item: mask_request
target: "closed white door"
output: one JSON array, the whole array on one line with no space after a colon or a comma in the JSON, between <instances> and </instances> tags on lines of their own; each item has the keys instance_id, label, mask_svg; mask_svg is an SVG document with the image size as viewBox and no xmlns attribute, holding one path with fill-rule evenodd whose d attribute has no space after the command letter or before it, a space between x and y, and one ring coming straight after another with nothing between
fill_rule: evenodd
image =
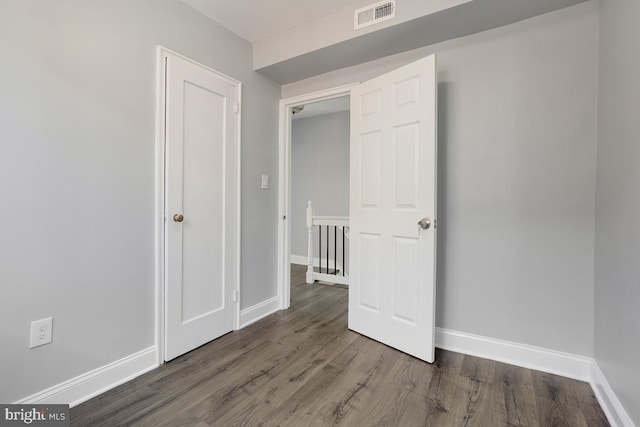
<instances>
[{"instance_id":1,"label":"closed white door","mask_svg":"<svg viewBox=\"0 0 640 427\"><path fill-rule=\"evenodd\" d=\"M172 359L233 330L236 306L239 222L238 217L238 117L239 83L197 64L173 55L167 55L165 59L165 149L165 205L165 360Z\"/></svg>"},{"instance_id":2,"label":"closed white door","mask_svg":"<svg viewBox=\"0 0 640 427\"><path fill-rule=\"evenodd\" d=\"M349 295L349 328L428 362L434 362L435 288L436 150L436 74L435 55L421 60L356 86L351 93L351 160L350 168L351 265Z\"/></svg>"}]
</instances>

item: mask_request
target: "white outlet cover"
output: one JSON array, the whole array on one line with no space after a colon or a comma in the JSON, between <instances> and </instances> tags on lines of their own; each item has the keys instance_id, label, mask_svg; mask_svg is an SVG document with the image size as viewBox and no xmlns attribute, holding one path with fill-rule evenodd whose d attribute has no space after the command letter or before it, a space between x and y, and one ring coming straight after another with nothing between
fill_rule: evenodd
<instances>
[{"instance_id":1,"label":"white outlet cover","mask_svg":"<svg viewBox=\"0 0 640 427\"><path fill-rule=\"evenodd\" d=\"M30 344L30 348L32 348L47 344L52 342L52 337L53 317L42 319L36 321L32 321L31 323Z\"/></svg>"}]
</instances>

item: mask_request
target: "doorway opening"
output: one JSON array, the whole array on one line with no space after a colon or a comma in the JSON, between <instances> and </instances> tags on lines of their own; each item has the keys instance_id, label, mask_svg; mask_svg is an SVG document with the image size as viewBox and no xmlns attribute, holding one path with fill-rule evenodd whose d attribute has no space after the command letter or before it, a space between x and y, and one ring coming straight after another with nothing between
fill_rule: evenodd
<instances>
[{"instance_id":1,"label":"doorway opening","mask_svg":"<svg viewBox=\"0 0 640 427\"><path fill-rule=\"evenodd\" d=\"M328 100L298 105L292 108L291 143L291 252L290 261L293 266L303 266L305 271L304 283L339 284L348 286L349 209L350 96L344 96Z\"/></svg>"},{"instance_id":2,"label":"doorway opening","mask_svg":"<svg viewBox=\"0 0 640 427\"><path fill-rule=\"evenodd\" d=\"M348 295L348 328L428 362L435 361L435 247L437 154L436 149L437 77L435 55L431 55L349 88L351 98L349 188L349 224L351 262ZM291 253L291 114L304 103L336 98L347 93L347 88L281 101L281 205L279 271L282 310L290 306L289 257Z\"/></svg>"},{"instance_id":3,"label":"doorway opening","mask_svg":"<svg viewBox=\"0 0 640 427\"><path fill-rule=\"evenodd\" d=\"M318 201L320 210L315 212L327 215L337 215L326 210L335 207L344 215L348 215L349 163L348 152L349 130L349 115L348 111L350 90L354 85L348 85L320 92L284 99L280 102L280 131L279 210L281 219L278 232L278 288L281 309L289 309L291 302L291 285L292 263L297 264L296 272L300 270L299 264L308 264L308 236L306 224L306 214L307 202L315 197ZM331 122L341 128L335 128L331 132L334 136L346 133L346 147L333 140L325 146L326 151L322 151L322 134L318 134L317 127L322 126L324 121ZM341 189L337 191L335 197L341 200L332 202L329 183L318 183L318 175L333 173L330 186L342 180ZM336 154L346 149L347 156L331 162L318 163L318 155L324 156L332 152ZM293 136L304 139L300 146L293 147Z\"/></svg>"}]
</instances>

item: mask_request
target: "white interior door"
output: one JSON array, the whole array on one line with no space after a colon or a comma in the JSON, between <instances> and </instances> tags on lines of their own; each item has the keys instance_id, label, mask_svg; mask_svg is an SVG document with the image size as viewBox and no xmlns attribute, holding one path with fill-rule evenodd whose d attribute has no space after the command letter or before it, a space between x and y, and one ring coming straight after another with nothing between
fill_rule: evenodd
<instances>
[{"instance_id":1,"label":"white interior door","mask_svg":"<svg viewBox=\"0 0 640 427\"><path fill-rule=\"evenodd\" d=\"M165 360L172 359L233 330L236 306L234 300L237 283L237 251L239 231L238 208L238 113L239 83L177 56L167 55L165 65L165 145L166 149L165 188Z\"/></svg>"},{"instance_id":2,"label":"white interior door","mask_svg":"<svg viewBox=\"0 0 640 427\"><path fill-rule=\"evenodd\" d=\"M356 86L351 94L351 140L350 171L351 263L349 297L349 328L428 362L434 362L435 288L436 146L436 75L435 56L428 57Z\"/></svg>"}]
</instances>

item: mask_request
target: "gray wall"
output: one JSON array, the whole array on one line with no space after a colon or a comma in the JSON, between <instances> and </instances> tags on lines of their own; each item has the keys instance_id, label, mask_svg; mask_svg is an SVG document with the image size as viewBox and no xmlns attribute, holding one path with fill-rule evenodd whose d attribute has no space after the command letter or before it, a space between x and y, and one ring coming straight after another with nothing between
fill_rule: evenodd
<instances>
[{"instance_id":1,"label":"gray wall","mask_svg":"<svg viewBox=\"0 0 640 427\"><path fill-rule=\"evenodd\" d=\"M598 152L596 202L595 313L595 357L616 394L636 424L640 425L640 317L640 205L640 123L638 116L640 109L640 86L637 81L640 74L640 54L638 48L640 29L637 20L640 15L640 2L633 0L601 0L598 123Z\"/></svg>"},{"instance_id":2,"label":"gray wall","mask_svg":"<svg viewBox=\"0 0 640 427\"><path fill-rule=\"evenodd\" d=\"M252 71L251 45L177 0L98 1L70 0L3 0L0 4L0 47L3 65L0 69L0 192L2 196L0 252L0 338L0 402L14 401L154 345L154 182L156 45L161 44L243 81L242 295L244 308L276 295L277 135L279 87ZM28 350L30 321L54 315L53 344ZM259 190L261 173L272 175L271 190Z\"/></svg>"},{"instance_id":3,"label":"gray wall","mask_svg":"<svg viewBox=\"0 0 640 427\"><path fill-rule=\"evenodd\" d=\"M315 215L330 215L349 216L349 144L350 116L348 111L292 120L291 181L291 255L306 256L308 234L306 226L306 208L308 200L313 200Z\"/></svg>"},{"instance_id":4,"label":"gray wall","mask_svg":"<svg viewBox=\"0 0 640 427\"><path fill-rule=\"evenodd\" d=\"M283 86L284 97L367 79L434 52L438 54L439 106L439 206L437 300L437 326L589 356L593 354L593 280L598 11L595 1L476 35L390 57Z\"/></svg>"}]
</instances>

